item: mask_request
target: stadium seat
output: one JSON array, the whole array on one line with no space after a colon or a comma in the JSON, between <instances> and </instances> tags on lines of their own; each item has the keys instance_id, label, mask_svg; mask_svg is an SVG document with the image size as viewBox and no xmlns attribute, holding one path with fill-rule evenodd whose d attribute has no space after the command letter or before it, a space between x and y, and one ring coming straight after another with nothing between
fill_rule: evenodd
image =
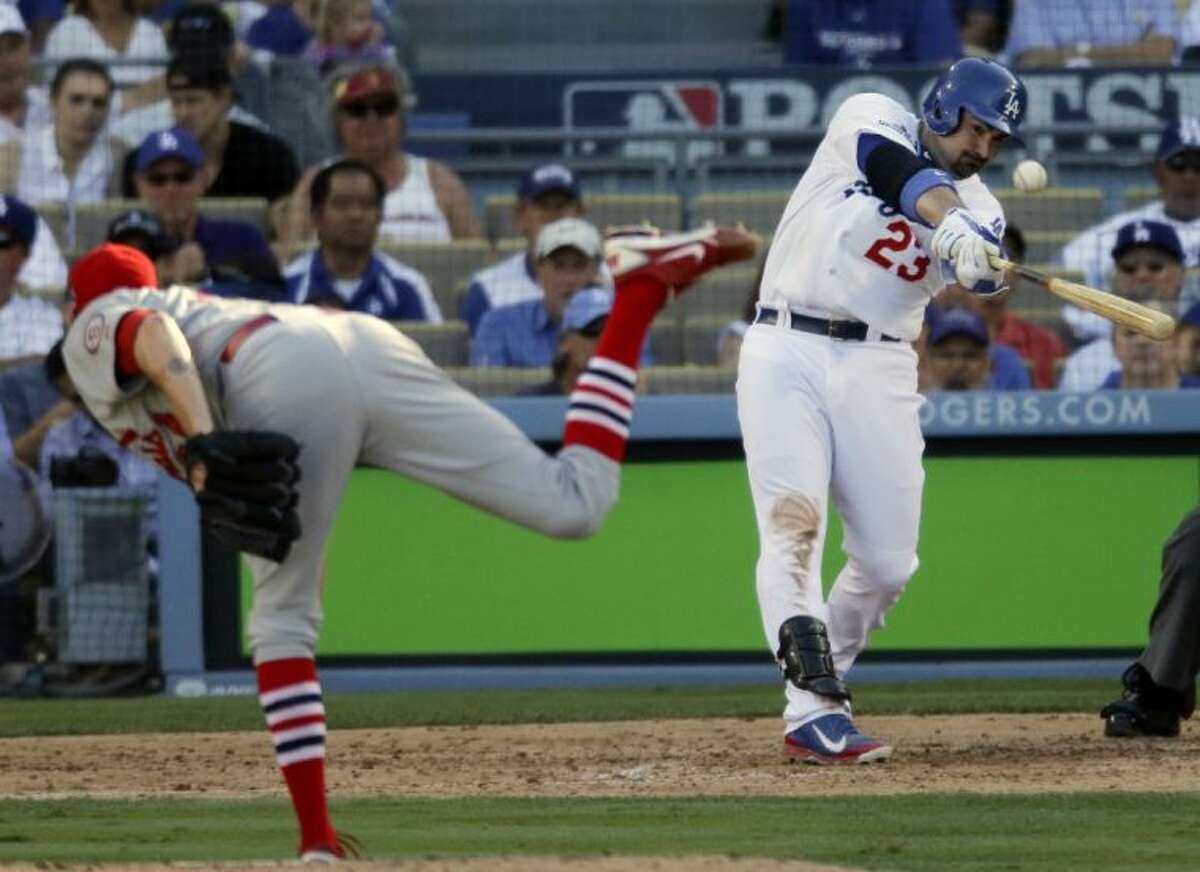
<instances>
[{"instance_id":1,"label":"stadium seat","mask_svg":"<svg viewBox=\"0 0 1200 872\"><path fill-rule=\"evenodd\" d=\"M596 224L601 230L610 225L638 224L646 221L666 231L677 230L682 226L682 205L679 196L672 193L651 194L629 193L606 193L602 194L585 194L586 218ZM513 224L514 195L492 195L485 200L486 232L490 239L497 240L520 235Z\"/></svg>"},{"instance_id":2,"label":"stadium seat","mask_svg":"<svg viewBox=\"0 0 1200 872\"><path fill-rule=\"evenodd\" d=\"M735 225L740 222L746 225L750 230L767 237L772 236L791 194L790 190L774 191L712 192L699 195L695 200L693 214L693 225L698 226L709 220L719 225Z\"/></svg>"},{"instance_id":3,"label":"stadium seat","mask_svg":"<svg viewBox=\"0 0 1200 872\"><path fill-rule=\"evenodd\" d=\"M457 367L447 369L448 374L459 384L476 395L485 397L494 396L506 396L516 394L522 390L548 381L551 377L550 369L534 368L501 368Z\"/></svg>"},{"instance_id":4,"label":"stadium seat","mask_svg":"<svg viewBox=\"0 0 1200 872\"><path fill-rule=\"evenodd\" d=\"M459 293L465 289L474 273L494 260L495 254L486 240L457 240L447 243L380 243L379 250L423 274L429 283L445 318L457 316L457 298Z\"/></svg>"},{"instance_id":5,"label":"stadium seat","mask_svg":"<svg viewBox=\"0 0 1200 872\"><path fill-rule=\"evenodd\" d=\"M695 316L725 316L727 321L737 316L742 312L751 293L757 295L758 268L737 266L717 270L704 276L699 283L679 299L679 303L684 309L689 319Z\"/></svg>"},{"instance_id":6,"label":"stadium seat","mask_svg":"<svg viewBox=\"0 0 1200 872\"><path fill-rule=\"evenodd\" d=\"M664 366L678 365L684 363L684 341L681 326L673 316L663 315L652 325L650 338L651 348L655 365Z\"/></svg>"},{"instance_id":7,"label":"stadium seat","mask_svg":"<svg viewBox=\"0 0 1200 872\"><path fill-rule=\"evenodd\" d=\"M733 393L737 375L736 368L720 368L713 366L694 366L687 365L674 367L666 366L657 366L643 370L645 394L700 394Z\"/></svg>"},{"instance_id":8,"label":"stadium seat","mask_svg":"<svg viewBox=\"0 0 1200 872\"><path fill-rule=\"evenodd\" d=\"M444 367L454 367L465 366L468 361L468 329L466 323L461 321L448 321L441 324L433 324L422 322L393 322L396 327L416 342L426 353L435 364Z\"/></svg>"},{"instance_id":9,"label":"stadium seat","mask_svg":"<svg viewBox=\"0 0 1200 872\"><path fill-rule=\"evenodd\" d=\"M108 226L117 215L134 208L145 208L145 203L136 199L110 199L93 203L80 204L75 207L73 240L70 231L71 222L69 213L63 208L61 215L55 214L54 221L61 222L62 231L51 222L61 246L65 251L82 252L99 244L105 240ZM244 221L255 226L267 237L270 229L269 211L267 200L260 198L206 198L199 201L199 211L205 216L212 219Z\"/></svg>"},{"instance_id":10,"label":"stadium seat","mask_svg":"<svg viewBox=\"0 0 1200 872\"><path fill-rule=\"evenodd\" d=\"M1025 258L1026 262L1043 264L1057 262L1062 247L1077 235L1074 231L1032 231L1024 234L1027 247Z\"/></svg>"},{"instance_id":11,"label":"stadium seat","mask_svg":"<svg viewBox=\"0 0 1200 872\"><path fill-rule=\"evenodd\" d=\"M727 325L738 317L737 312L730 316L710 316L688 319L684 326L684 363L691 365L711 366L717 362L717 338Z\"/></svg>"},{"instance_id":12,"label":"stadium seat","mask_svg":"<svg viewBox=\"0 0 1200 872\"><path fill-rule=\"evenodd\" d=\"M1002 204L1007 222L1016 226L1026 234L1037 231L1077 232L1102 221L1105 217L1103 192L1096 188L1067 188L1053 189L1034 194L1024 194L1014 189L1008 188L993 191Z\"/></svg>"},{"instance_id":13,"label":"stadium seat","mask_svg":"<svg viewBox=\"0 0 1200 872\"><path fill-rule=\"evenodd\" d=\"M1127 211L1141 208L1151 203L1161 199L1161 191L1156 187L1130 187L1125 189L1123 197L1123 210Z\"/></svg>"}]
</instances>

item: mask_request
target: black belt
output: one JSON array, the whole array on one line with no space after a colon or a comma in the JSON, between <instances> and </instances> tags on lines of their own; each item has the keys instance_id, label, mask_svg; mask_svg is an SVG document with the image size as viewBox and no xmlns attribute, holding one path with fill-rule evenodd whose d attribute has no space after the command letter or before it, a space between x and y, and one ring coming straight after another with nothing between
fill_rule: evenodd
<instances>
[{"instance_id":1,"label":"black belt","mask_svg":"<svg viewBox=\"0 0 1200 872\"><path fill-rule=\"evenodd\" d=\"M850 320L830 320L817 318L790 312L790 328L797 330L840 340L865 341L869 329L868 325L862 322ZM755 323L778 323L780 311L764 307L759 309ZM880 339L887 342L896 342L900 341L897 337L881 334Z\"/></svg>"}]
</instances>

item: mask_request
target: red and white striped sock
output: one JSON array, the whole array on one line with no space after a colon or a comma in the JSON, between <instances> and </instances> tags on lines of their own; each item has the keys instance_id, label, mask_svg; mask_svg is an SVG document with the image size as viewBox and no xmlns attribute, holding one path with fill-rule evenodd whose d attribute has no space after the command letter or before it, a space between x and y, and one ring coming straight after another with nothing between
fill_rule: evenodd
<instances>
[{"instance_id":1,"label":"red and white striped sock","mask_svg":"<svg viewBox=\"0 0 1200 872\"><path fill-rule=\"evenodd\" d=\"M317 847L334 846L337 839L328 811L325 778L325 744L326 728L325 713L314 661L306 657L263 662L257 666L259 698L275 747L276 759L289 790L300 828L301 852Z\"/></svg>"},{"instance_id":2,"label":"red and white striped sock","mask_svg":"<svg viewBox=\"0 0 1200 872\"><path fill-rule=\"evenodd\" d=\"M623 281L619 278L613 307L598 342L596 352L579 378L570 397L563 438L564 446L574 444L585 445L618 462L623 461L633 412L638 363L647 332L666 299L667 287L656 279L642 276Z\"/></svg>"}]
</instances>

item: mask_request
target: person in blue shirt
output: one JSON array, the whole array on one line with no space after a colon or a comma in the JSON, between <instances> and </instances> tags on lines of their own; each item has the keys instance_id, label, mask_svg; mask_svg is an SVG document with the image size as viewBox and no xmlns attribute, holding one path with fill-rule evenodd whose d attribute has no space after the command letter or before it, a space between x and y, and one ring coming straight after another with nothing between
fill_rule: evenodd
<instances>
[{"instance_id":1,"label":"person in blue shirt","mask_svg":"<svg viewBox=\"0 0 1200 872\"><path fill-rule=\"evenodd\" d=\"M598 284L603 249L600 234L593 225L579 218L564 218L547 224L539 233L534 251L536 281L542 290L541 297L492 309L482 319L471 345L471 366L508 367L547 367L551 365L558 344L559 328L565 308L573 295L584 288Z\"/></svg>"},{"instance_id":2,"label":"person in blue shirt","mask_svg":"<svg viewBox=\"0 0 1200 872\"><path fill-rule=\"evenodd\" d=\"M134 179L139 198L161 222L166 232L180 243L159 275L164 284L177 283L203 284L216 294L228 288L234 296L259 296L276 302L284 284L275 257L261 231L249 222L211 219L201 214L199 204L209 182L202 147L191 133L181 128L152 132L142 141L137 153ZM241 286L257 288L257 292L239 292Z\"/></svg>"},{"instance_id":3,"label":"person in blue shirt","mask_svg":"<svg viewBox=\"0 0 1200 872\"><path fill-rule=\"evenodd\" d=\"M587 288L575 294L565 308L561 324L556 354L552 362L552 377L545 382L520 391L524 395L542 395L565 396L570 394L593 356L614 302L613 292L600 288Z\"/></svg>"},{"instance_id":4,"label":"person in blue shirt","mask_svg":"<svg viewBox=\"0 0 1200 872\"><path fill-rule=\"evenodd\" d=\"M442 315L426 279L421 273L382 253L375 251L386 193L385 181L368 165L357 160L343 159L328 164L314 176L309 195L311 212L318 241L317 248L290 263L286 270L288 300L297 303L310 303L372 314L385 320L442 322Z\"/></svg>"},{"instance_id":5,"label":"person in blue shirt","mask_svg":"<svg viewBox=\"0 0 1200 872\"><path fill-rule=\"evenodd\" d=\"M786 10L784 34L784 59L786 63L800 65L832 65L863 68L893 65L915 65L934 66L948 63L962 56L962 44L957 21L948 0L789 0Z\"/></svg>"},{"instance_id":6,"label":"person in blue shirt","mask_svg":"<svg viewBox=\"0 0 1200 872\"><path fill-rule=\"evenodd\" d=\"M1030 376L1018 354L1009 347L991 343L986 323L978 313L958 308L936 310L931 308L928 313L931 321L927 343L926 365L929 390L959 391L964 390L1031 390Z\"/></svg>"},{"instance_id":7,"label":"person in blue shirt","mask_svg":"<svg viewBox=\"0 0 1200 872\"><path fill-rule=\"evenodd\" d=\"M534 246L541 228L554 221L569 217L584 218L583 192L578 176L568 167L559 163L547 163L532 168L519 180L513 218L515 227L527 241L527 248L477 272L460 303L460 317L466 322L473 335L483 317L490 309L539 298L542 293L535 276Z\"/></svg>"},{"instance_id":8,"label":"person in blue shirt","mask_svg":"<svg viewBox=\"0 0 1200 872\"><path fill-rule=\"evenodd\" d=\"M1185 385L1181 374L1185 353L1193 359L1188 362L1189 368L1194 368L1195 342L1193 335L1196 331L1194 324L1180 330L1176 336L1163 342L1153 340L1114 323L1111 341L1113 351L1119 367L1110 372L1100 385L1101 389L1171 389L1196 386L1196 379L1193 374ZM1150 300L1142 304L1158 311L1172 314L1171 306L1160 301ZM1194 306L1181 319L1181 325L1190 314L1195 318L1200 312L1193 314Z\"/></svg>"}]
</instances>

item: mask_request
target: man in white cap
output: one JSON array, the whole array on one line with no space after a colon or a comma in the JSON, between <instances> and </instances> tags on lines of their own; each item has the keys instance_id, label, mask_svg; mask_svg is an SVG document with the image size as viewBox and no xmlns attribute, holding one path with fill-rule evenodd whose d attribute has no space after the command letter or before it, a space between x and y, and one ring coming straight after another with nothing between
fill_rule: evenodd
<instances>
[{"instance_id":1,"label":"man in white cap","mask_svg":"<svg viewBox=\"0 0 1200 872\"><path fill-rule=\"evenodd\" d=\"M481 320L471 345L471 365L497 367L549 367L555 355L563 313L569 301L581 289L598 284L603 250L600 235L594 225L579 218L571 217L551 222L541 229L534 247L534 277L542 291L541 297L491 309Z\"/></svg>"}]
</instances>

